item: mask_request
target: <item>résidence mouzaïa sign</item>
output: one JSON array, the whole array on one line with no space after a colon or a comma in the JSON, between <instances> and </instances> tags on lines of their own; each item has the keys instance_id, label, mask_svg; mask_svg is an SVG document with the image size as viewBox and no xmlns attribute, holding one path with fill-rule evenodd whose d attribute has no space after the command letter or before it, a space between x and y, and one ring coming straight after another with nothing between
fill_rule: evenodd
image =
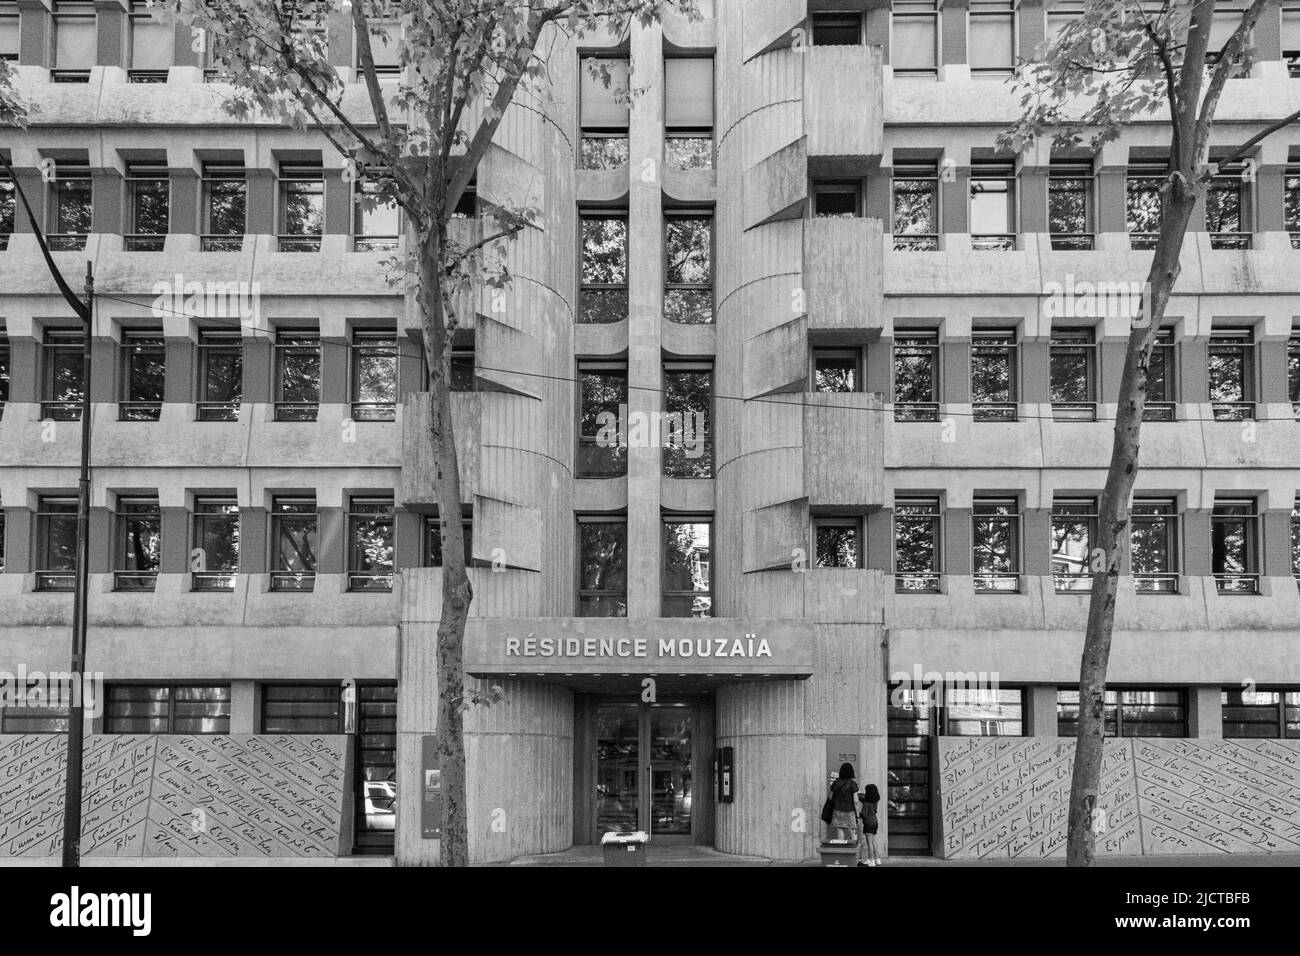
<instances>
[{"instance_id":1,"label":"r\u00e9sidence mouza\u00efa sign","mask_svg":"<svg viewBox=\"0 0 1300 956\"><path fill-rule=\"evenodd\" d=\"M638 637L511 637L505 639L505 658L645 659L656 658L737 658L754 660L774 657L768 639L747 634L741 637L660 638Z\"/></svg>"}]
</instances>

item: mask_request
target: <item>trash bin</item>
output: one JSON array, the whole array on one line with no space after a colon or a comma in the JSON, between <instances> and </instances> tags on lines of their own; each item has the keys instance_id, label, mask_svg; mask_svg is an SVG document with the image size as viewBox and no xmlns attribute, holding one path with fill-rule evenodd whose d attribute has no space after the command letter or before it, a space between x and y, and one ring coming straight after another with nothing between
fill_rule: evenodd
<instances>
[{"instance_id":1,"label":"trash bin","mask_svg":"<svg viewBox=\"0 0 1300 956\"><path fill-rule=\"evenodd\" d=\"M646 865L646 846L651 838L643 831L623 831L604 833L601 840L605 867L637 867Z\"/></svg>"},{"instance_id":2,"label":"trash bin","mask_svg":"<svg viewBox=\"0 0 1300 956\"><path fill-rule=\"evenodd\" d=\"M822 866L827 867L856 867L859 845L854 841L837 839L824 841L819 848Z\"/></svg>"}]
</instances>

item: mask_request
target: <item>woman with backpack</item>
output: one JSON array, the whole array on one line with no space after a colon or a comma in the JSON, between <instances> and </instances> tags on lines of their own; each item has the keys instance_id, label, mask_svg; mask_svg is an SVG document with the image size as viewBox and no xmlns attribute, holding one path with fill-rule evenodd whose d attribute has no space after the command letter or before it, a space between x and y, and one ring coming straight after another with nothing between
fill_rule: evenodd
<instances>
[{"instance_id":1,"label":"woman with backpack","mask_svg":"<svg viewBox=\"0 0 1300 956\"><path fill-rule=\"evenodd\" d=\"M868 859L864 865L871 866L880 865L881 861L876 848L876 836L879 827L878 818L878 805L880 801L880 793L876 785L868 783L861 796L863 830ZM863 865L860 860L859 865Z\"/></svg>"},{"instance_id":2,"label":"woman with backpack","mask_svg":"<svg viewBox=\"0 0 1300 956\"><path fill-rule=\"evenodd\" d=\"M857 793L857 785L852 764L846 762L841 765L837 778L832 784L829 799L832 806L832 817L829 823L830 829L838 831L837 838L857 843L861 853L861 843L858 831L856 799Z\"/></svg>"}]
</instances>

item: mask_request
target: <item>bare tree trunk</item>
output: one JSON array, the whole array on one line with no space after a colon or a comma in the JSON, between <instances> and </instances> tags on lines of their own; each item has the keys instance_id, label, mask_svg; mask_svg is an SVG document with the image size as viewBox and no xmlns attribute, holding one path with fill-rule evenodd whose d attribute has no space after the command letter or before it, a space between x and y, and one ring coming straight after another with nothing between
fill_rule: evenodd
<instances>
[{"instance_id":1,"label":"bare tree trunk","mask_svg":"<svg viewBox=\"0 0 1300 956\"><path fill-rule=\"evenodd\" d=\"M1097 547L1104 557L1104 568L1095 568L1080 673L1080 709L1069 808L1067 848L1067 866L1092 866L1095 862L1095 838L1106 826L1099 807L1103 750L1105 690L1122 556L1129 552L1130 500L1138 470L1141 427L1146 404L1149 364L1155 340L1180 269L1179 257L1196 197L1194 187L1175 181L1170 190L1143 300L1140 320L1135 316L1128 344L1118 400L1111 459L1099 506Z\"/></svg>"},{"instance_id":2,"label":"bare tree trunk","mask_svg":"<svg viewBox=\"0 0 1300 956\"><path fill-rule=\"evenodd\" d=\"M452 415L450 380L450 335L445 318L443 255L446 248L445 229L434 225L422 242L419 255L421 312L425 355L430 373L431 412L429 434L436 472L431 476L443 534L442 605L437 635L438 711L435 741L440 771L444 814L441 836L440 866L468 866L468 839L466 793L466 759L463 731L464 702L466 697L463 652L465 628L473 595L466 569L463 529L461 523L461 491Z\"/></svg>"}]
</instances>

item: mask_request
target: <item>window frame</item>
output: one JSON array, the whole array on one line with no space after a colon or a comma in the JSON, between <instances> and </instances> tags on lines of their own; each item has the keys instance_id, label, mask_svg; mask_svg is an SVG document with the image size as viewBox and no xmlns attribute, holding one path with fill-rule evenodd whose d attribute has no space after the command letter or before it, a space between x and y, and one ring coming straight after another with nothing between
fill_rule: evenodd
<instances>
[{"instance_id":1,"label":"window frame","mask_svg":"<svg viewBox=\"0 0 1300 956\"><path fill-rule=\"evenodd\" d=\"M939 65L942 61L941 52L942 46L938 6L933 0L894 0L890 12L890 65L894 76L922 78L937 77ZM899 66L897 62L897 52L900 48L895 35L900 22L909 23L928 21L931 41L933 66Z\"/></svg>"},{"instance_id":2,"label":"window frame","mask_svg":"<svg viewBox=\"0 0 1300 956\"><path fill-rule=\"evenodd\" d=\"M1105 693L1103 721L1103 737L1110 738L1134 737L1139 735L1126 732L1126 725L1131 722L1145 725L1164 724L1181 731L1173 734L1141 734L1166 739L1187 738L1189 729L1189 696L1185 687L1149 686L1120 686L1107 689ZM1057 686L1057 737L1078 737L1078 712L1081 705L1078 687ZM1181 712L1181 720L1135 721L1130 710L1138 707L1172 707ZM1123 695L1161 694L1173 693L1178 695L1177 703L1143 703L1139 701L1126 701ZM1062 705L1075 707L1075 715L1071 718L1062 718ZM1075 701L1061 700L1064 694L1075 694ZM1129 715L1126 719L1126 707Z\"/></svg>"},{"instance_id":3,"label":"window frame","mask_svg":"<svg viewBox=\"0 0 1300 956\"><path fill-rule=\"evenodd\" d=\"M891 345L891 395L894 407L894 421L899 422L938 422L943 390L941 342L938 329L896 329ZM930 364L930 385L931 399L927 401L899 401L898 365L900 354L917 358L928 356Z\"/></svg>"},{"instance_id":4,"label":"window frame","mask_svg":"<svg viewBox=\"0 0 1300 956\"><path fill-rule=\"evenodd\" d=\"M56 161L54 178L48 182L46 220L46 240L51 251L83 251L89 235L94 234L94 184L88 161L64 159ZM62 230L65 222L65 203L81 202L77 197L84 191L84 215L89 228L84 232Z\"/></svg>"},{"instance_id":5,"label":"window frame","mask_svg":"<svg viewBox=\"0 0 1300 956\"><path fill-rule=\"evenodd\" d=\"M1258 388L1258 350L1254 329L1248 328L1227 327L1212 329L1207 348L1207 384L1210 384L1210 369L1216 355L1224 355L1236 351L1241 365L1241 372L1238 379L1241 395L1239 400L1216 401L1211 393L1209 397L1214 420L1234 422L1256 419Z\"/></svg>"},{"instance_id":6,"label":"window frame","mask_svg":"<svg viewBox=\"0 0 1300 956\"><path fill-rule=\"evenodd\" d=\"M349 413L353 422L392 422L396 420L396 409L398 402L398 365L399 359L398 336L396 329L363 328L353 330L348 350L349 372ZM390 401L364 401L361 396L361 374L363 362L370 359L380 359L390 358L392 371Z\"/></svg>"},{"instance_id":7,"label":"window frame","mask_svg":"<svg viewBox=\"0 0 1300 956\"><path fill-rule=\"evenodd\" d=\"M128 230L123 236L124 250L131 252L164 252L167 235L170 231L171 195L171 178L165 163L133 163L127 165L124 181L125 193L125 212L124 221ZM167 224L163 232L142 232L139 228L140 211L139 204L147 184L156 185L160 183L164 186Z\"/></svg>"},{"instance_id":8,"label":"window frame","mask_svg":"<svg viewBox=\"0 0 1300 956\"><path fill-rule=\"evenodd\" d=\"M1284 740L1300 738L1300 689L1284 685L1271 685L1247 690L1243 687L1223 688L1220 693L1222 721L1222 738L1232 740ZM1244 720L1229 721L1228 712L1230 708L1243 711L1256 710L1268 706L1274 709L1272 727L1275 732L1268 734L1229 733L1229 727L1234 726L1239 729L1244 725L1264 725L1266 721ZM1279 698L1276 702L1268 704L1247 704L1244 697L1248 694L1274 694ZM1297 711L1297 721L1288 721L1288 710ZM1230 698L1236 694L1236 703Z\"/></svg>"},{"instance_id":9,"label":"window frame","mask_svg":"<svg viewBox=\"0 0 1300 956\"><path fill-rule=\"evenodd\" d=\"M812 179L809 190L810 196L809 211L811 218L851 219L862 218L865 213L865 191L861 179ZM823 196L827 197L840 196L852 196L853 212L825 213L820 211L820 202Z\"/></svg>"},{"instance_id":10,"label":"window frame","mask_svg":"<svg viewBox=\"0 0 1300 956\"><path fill-rule=\"evenodd\" d=\"M157 578L161 571L162 547L162 509L157 495L120 495L113 512L115 545L113 566L113 590L125 592L152 592L156 590ZM130 563L129 544L132 536L131 525L151 520L156 523L158 540L158 552L155 569L135 569L122 566Z\"/></svg>"},{"instance_id":11,"label":"window frame","mask_svg":"<svg viewBox=\"0 0 1300 956\"><path fill-rule=\"evenodd\" d=\"M628 614L628 588L627 584L628 566L628 521L626 515L578 514L575 520L577 539L575 570L575 617L605 617L626 618ZM583 588L583 527L595 525L613 525L622 527L622 588ZM612 615L592 614L585 613L587 607L583 600L603 601L608 600L621 601L621 613Z\"/></svg>"},{"instance_id":12,"label":"window frame","mask_svg":"<svg viewBox=\"0 0 1300 956\"><path fill-rule=\"evenodd\" d=\"M1093 328L1067 327L1051 329L1049 339L1049 393L1054 421L1096 421L1098 416L1100 377L1100 356L1096 333ZM1080 401L1057 401L1055 396L1054 367L1058 355L1064 356L1076 353L1084 358L1084 390L1087 398Z\"/></svg>"},{"instance_id":13,"label":"window frame","mask_svg":"<svg viewBox=\"0 0 1300 956\"><path fill-rule=\"evenodd\" d=\"M137 375L140 371L135 360L153 358L162 369L162 386L165 391L167 371L167 344L163 329L123 329L118 349L120 374L118 403L118 422L160 422L162 408L165 402L165 393L157 400L140 400L133 398L138 381Z\"/></svg>"},{"instance_id":14,"label":"window frame","mask_svg":"<svg viewBox=\"0 0 1300 956\"><path fill-rule=\"evenodd\" d=\"M660 573L660 617L678 619L705 619L714 617L713 609L715 592L714 585L715 580L714 567L715 521L712 515L673 514L661 516L661 532L663 539L664 564ZM707 560L694 562L692 568L703 563L709 586L705 590L693 589L668 588L669 569L667 564L669 528L680 525L703 526L707 528ZM690 598L692 602L691 615L668 614L670 601L674 599ZM704 613L695 613L697 607Z\"/></svg>"},{"instance_id":15,"label":"window frame","mask_svg":"<svg viewBox=\"0 0 1300 956\"><path fill-rule=\"evenodd\" d=\"M201 169L201 218L200 251L205 252L241 252L248 229L248 203L249 193L248 172L242 161L232 162L209 161L204 163ZM238 184L231 192L239 194L242 200L243 222L239 232L217 233L213 231L213 201L220 190L218 184Z\"/></svg>"},{"instance_id":16,"label":"window frame","mask_svg":"<svg viewBox=\"0 0 1300 956\"><path fill-rule=\"evenodd\" d=\"M208 525L233 522L234 529L233 542L235 561L233 568L212 569L206 566L206 548L205 552L205 571L190 570L190 590L196 592L234 592L242 558L242 512L234 495L207 495L195 497L190 522L191 543L192 553L201 549ZM233 507L233 511L207 510Z\"/></svg>"},{"instance_id":17,"label":"window frame","mask_svg":"<svg viewBox=\"0 0 1300 956\"><path fill-rule=\"evenodd\" d=\"M396 568L396 503L393 495L358 494L348 496L348 508L346 518L347 542L347 591L351 593L388 593L392 591ZM361 521L384 525L384 517L389 529L389 571L374 573L359 570L361 563L358 533ZM365 508L380 508L387 507L387 512L359 510Z\"/></svg>"},{"instance_id":18,"label":"window frame","mask_svg":"<svg viewBox=\"0 0 1300 956\"><path fill-rule=\"evenodd\" d=\"M1048 195L1047 200L1048 230L1052 249L1056 251L1067 250L1094 250L1096 238L1096 171L1093 161L1078 161L1052 160L1049 165L1047 184ZM1085 232L1060 232L1053 229L1053 192L1067 193L1082 192ZM1069 189L1059 184L1076 183L1082 184L1080 189Z\"/></svg>"},{"instance_id":19,"label":"window frame","mask_svg":"<svg viewBox=\"0 0 1300 956\"><path fill-rule=\"evenodd\" d=\"M968 63L972 77L978 78L989 77L995 78L1011 76L1014 72L1018 49L1019 33L1018 11L1015 0L969 0L966 33L967 37ZM1005 21L1004 26L1009 34L1008 43L1011 60L1003 65L991 66L976 66L970 53L981 46L975 38L975 24L986 21Z\"/></svg>"},{"instance_id":20,"label":"window frame","mask_svg":"<svg viewBox=\"0 0 1300 956\"><path fill-rule=\"evenodd\" d=\"M277 331L273 345L274 353L274 417L276 422L313 422L318 419L323 391L323 343L318 329L286 328ZM288 401L284 400L285 388L285 362L292 358L314 352L316 361L316 401Z\"/></svg>"},{"instance_id":21,"label":"window frame","mask_svg":"<svg viewBox=\"0 0 1300 956\"><path fill-rule=\"evenodd\" d=\"M310 537L305 539L310 548L313 541L318 548L320 541L320 515L316 495L299 495L286 493L272 497L270 513L270 590L274 592L313 592L319 558L313 547L311 557L312 568L298 571L283 567L284 553L280 543L286 539L285 528L287 523L311 523ZM288 510L295 505L310 505L310 511ZM296 545L294 551L306 558ZM294 540L291 534L287 540Z\"/></svg>"},{"instance_id":22,"label":"window frame","mask_svg":"<svg viewBox=\"0 0 1300 956\"><path fill-rule=\"evenodd\" d=\"M319 252L325 231L326 204L324 166L320 160L300 161L282 161L276 166L277 214L277 249L283 253ZM292 196L319 197L320 232L289 232L289 213Z\"/></svg>"},{"instance_id":23,"label":"window frame","mask_svg":"<svg viewBox=\"0 0 1300 956\"><path fill-rule=\"evenodd\" d=\"M1055 593L1091 593L1093 573L1091 569L1092 554L1097 544L1099 527L1098 500L1094 497L1065 496L1052 499L1050 528L1052 548L1050 553L1051 571ZM1057 562L1067 563L1070 558L1058 549L1058 527L1063 524L1083 527L1086 534L1084 565L1087 571L1057 570ZM1061 546L1067 539L1064 535L1059 539Z\"/></svg>"},{"instance_id":24,"label":"window frame","mask_svg":"<svg viewBox=\"0 0 1300 956\"><path fill-rule=\"evenodd\" d=\"M575 320L578 324L616 324L627 320L630 316L629 286L631 241L629 209L580 209L578 216L578 264L579 305L578 314ZM613 221L622 223L622 258L621 267L623 278L621 282L595 282L586 280L587 247L585 223L591 221ZM612 310L600 302L613 299L617 316L612 318L604 317ZM594 319L588 316L601 316Z\"/></svg>"},{"instance_id":25,"label":"window frame","mask_svg":"<svg viewBox=\"0 0 1300 956\"><path fill-rule=\"evenodd\" d=\"M81 328L54 327L44 329L41 346L41 403L40 414L42 420L77 422L81 421L82 409L86 389L85 334ZM61 367L60 360L74 354L82 372L80 387L73 398L58 398L56 389L57 369Z\"/></svg>"},{"instance_id":26,"label":"window frame","mask_svg":"<svg viewBox=\"0 0 1300 956\"><path fill-rule=\"evenodd\" d=\"M1210 517L1211 529L1210 544L1211 572L1218 595L1242 595L1255 596L1261 593L1262 562L1261 545L1262 538L1261 517L1258 499L1251 497L1225 497L1215 497ZM1220 527L1238 521L1243 529L1242 557L1246 568L1241 572L1214 571L1216 539ZM1249 509L1244 513L1234 513L1230 509Z\"/></svg>"},{"instance_id":27,"label":"window frame","mask_svg":"<svg viewBox=\"0 0 1300 956\"><path fill-rule=\"evenodd\" d=\"M575 390L577 399L576 422L575 477L581 479L605 479L626 477L629 457L626 445L627 436L623 430L628 426L622 419L621 409L614 412L620 417L619 428L620 444L611 449L599 445L599 427L596 434L584 434L584 419L587 402L586 391L586 376L591 375L623 380L621 408L627 408L630 383L629 368L627 362L582 361L577 364L577 386ZM594 452L595 448L604 448L602 453ZM610 410L605 407L597 416Z\"/></svg>"},{"instance_id":28,"label":"window frame","mask_svg":"<svg viewBox=\"0 0 1300 956\"><path fill-rule=\"evenodd\" d=\"M811 541L810 558L810 567L817 569L861 570L865 568L866 547L865 536L865 523L860 515L815 515L810 518ZM851 529L853 537L853 564L822 564L818 532L824 529L836 529Z\"/></svg>"},{"instance_id":29,"label":"window frame","mask_svg":"<svg viewBox=\"0 0 1300 956\"><path fill-rule=\"evenodd\" d=\"M892 573L895 579L895 593L913 594L918 593L942 593L944 574L944 515L940 495L909 495L896 497L891 517L891 541ZM932 538L931 559L932 568L922 571L904 571L899 569L899 540L900 524L905 522L929 523ZM916 514L902 514L903 509L918 509Z\"/></svg>"},{"instance_id":30,"label":"window frame","mask_svg":"<svg viewBox=\"0 0 1300 956\"><path fill-rule=\"evenodd\" d=\"M665 210L663 227L664 263L664 278L663 295L665 320L676 324L695 325L711 325L715 322L716 309L714 299L714 265L716 248L715 227L715 217L712 209L704 210L683 208ZM669 261L669 234L673 223L688 222L706 222L708 231L708 243L705 251L707 275L706 282L671 282L669 276L671 265ZM685 321L674 314L703 313L697 308L674 309L670 303L678 297L684 299L707 298L707 317L694 321Z\"/></svg>"},{"instance_id":31,"label":"window frame","mask_svg":"<svg viewBox=\"0 0 1300 956\"><path fill-rule=\"evenodd\" d=\"M75 495L38 495L37 507L34 517L36 545L34 556L35 586L36 591L52 591L69 592L74 590L77 567L77 519L80 499ZM53 565L53 536L51 524L55 519L71 523L71 558L66 569L42 565ZM54 510L55 505L64 510Z\"/></svg>"},{"instance_id":32,"label":"window frame","mask_svg":"<svg viewBox=\"0 0 1300 956\"><path fill-rule=\"evenodd\" d=\"M938 251L943 230L941 191L941 181L937 162L896 163L892 168L890 183L890 226L893 251ZM915 184L917 188L905 188L904 193L928 194L929 218L932 231L924 232L900 232L898 200L900 185Z\"/></svg>"},{"instance_id":33,"label":"window frame","mask_svg":"<svg viewBox=\"0 0 1300 956\"><path fill-rule=\"evenodd\" d=\"M1014 328L976 328L971 331L970 350L972 417L974 422L1016 422L1018 418L1020 348L1018 340L1018 331ZM1006 364L1008 372L1008 400L999 402L977 401L975 397L976 371L977 360L986 357L992 358L1001 355Z\"/></svg>"},{"instance_id":34,"label":"window frame","mask_svg":"<svg viewBox=\"0 0 1300 956\"><path fill-rule=\"evenodd\" d=\"M849 394L865 392L865 359L863 347L824 347L812 346L810 350L809 391L821 394ZM833 361L838 359L852 363L853 387L845 389L820 388L818 366L820 360Z\"/></svg>"},{"instance_id":35,"label":"window frame","mask_svg":"<svg viewBox=\"0 0 1300 956\"><path fill-rule=\"evenodd\" d=\"M1177 500L1170 497L1135 497L1130 508L1130 573L1134 581L1135 592L1141 594L1180 594L1183 560L1181 550L1183 537L1182 530L1182 516L1178 509ZM1162 527L1163 547L1171 567L1165 571L1139 572L1132 567L1132 556L1134 552L1132 537L1137 525L1158 525ZM1142 513L1137 509L1152 509Z\"/></svg>"},{"instance_id":36,"label":"window frame","mask_svg":"<svg viewBox=\"0 0 1300 956\"><path fill-rule=\"evenodd\" d=\"M188 682L143 682L125 681L106 684L104 690L105 697L103 733L107 735L183 735L190 736L229 735L231 730L233 694L230 683L217 683L207 684ZM115 704L122 702L114 700L115 692L126 688L145 688L153 690L166 690L166 728L158 730L125 729L115 722L124 719L147 720L152 721L158 718L147 715L143 717L126 717L112 712ZM183 718L189 720L225 720L225 727L218 726L213 729L198 729L190 728L182 730L177 728L177 694L179 690L225 691L225 698L219 696L200 702L225 703L225 714L219 713L211 717Z\"/></svg>"},{"instance_id":37,"label":"window frame","mask_svg":"<svg viewBox=\"0 0 1300 956\"><path fill-rule=\"evenodd\" d=\"M443 544L441 538L442 518L435 514L422 515L421 528L421 568L443 568L442 557ZM473 516L463 515L460 520L463 533L464 559L467 568L475 566L473 555ZM433 547L437 541L438 551L436 562Z\"/></svg>"},{"instance_id":38,"label":"window frame","mask_svg":"<svg viewBox=\"0 0 1300 956\"><path fill-rule=\"evenodd\" d=\"M1023 592L1024 558L1023 535L1024 531L1023 508L1019 497L990 495L973 497L971 512L971 574L973 590L977 594L1019 594ZM1011 568L1006 571L979 571L979 528L981 522L990 522L1001 519L1009 526L1007 536L1008 552L1004 560ZM1011 513L999 514L992 509L1009 508ZM1010 586L1002 586L996 582L1010 582Z\"/></svg>"},{"instance_id":39,"label":"window frame","mask_svg":"<svg viewBox=\"0 0 1300 956\"><path fill-rule=\"evenodd\" d=\"M243 381L244 347L242 332L210 329L200 329L196 341L195 422L238 422L243 404ZM237 388L239 397L237 401L215 401L210 398L210 380L213 358L220 355L235 356L239 371Z\"/></svg>"}]
</instances>

